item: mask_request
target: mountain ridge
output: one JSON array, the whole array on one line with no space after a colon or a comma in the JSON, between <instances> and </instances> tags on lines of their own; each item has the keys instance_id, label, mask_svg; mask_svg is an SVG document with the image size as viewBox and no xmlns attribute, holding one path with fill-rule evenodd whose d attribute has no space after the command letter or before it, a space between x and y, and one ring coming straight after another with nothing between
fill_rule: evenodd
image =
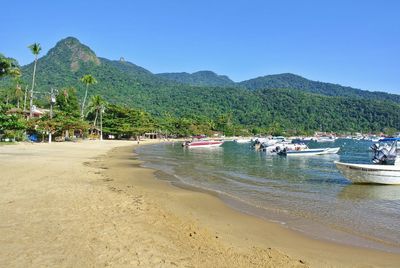
<instances>
[{"instance_id":1,"label":"mountain ridge","mask_svg":"<svg viewBox=\"0 0 400 268\"><path fill-rule=\"evenodd\" d=\"M42 99L42 103L46 103L45 93L54 88L75 87L81 100L86 88L79 80L84 74L91 74L97 79L98 83L89 87L89 98L98 93L110 102L144 110L159 118L167 119L171 116L217 123L227 118L236 125L255 128L279 124L285 128L300 131L322 130L327 131L358 131L381 130L385 127L394 127L400 130L400 105L385 95L377 98L375 92L370 96L359 96L353 93L348 96L325 95L318 92L308 92L309 88L305 85L301 88L284 88L298 82L313 81L291 74L276 75L267 79L262 79L254 84L244 81L231 86L201 86L182 83L161 77L144 68L129 62L120 60L111 60L99 57L88 47L73 38L67 38L62 40L44 56L38 59L35 91L43 92L34 96L38 99ZM22 66L22 79L26 85L30 84L32 78L33 64ZM229 82L230 79L210 71L195 72L201 77L214 77ZM0 87L5 83L0 80Z\"/></svg>"},{"instance_id":2,"label":"mountain ridge","mask_svg":"<svg viewBox=\"0 0 400 268\"><path fill-rule=\"evenodd\" d=\"M232 87L240 87L251 90L284 88L285 89L292 89L330 96L337 96L384 100L393 101L400 104L400 95L386 92L364 90L334 83L324 82L311 80L292 73L284 73L261 76L239 82L235 82L226 75L221 75L209 70L204 70L191 73L181 72L159 73L155 74L148 70L129 61L111 60L97 56L89 47L83 44L75 37L67 37L56 43L55 47L51 48L45 56L41 57L50 57L54 58L56 64L60 62L57 56L64 53L69 50L71 55L65 57L64 55L63 59L67 58L72 72L78 72L82 65L86 65L90 64L99 65L105 61L122 71L134 76L145 77L149 80L157 81L157 83L166 83L170 82L193 86ZM23 70L32 63L22 66Z\"/></svg>"},{"instance_id":3,"label":"mountain ridge","mask_svg":"<svg viewBox=\"0 0 400 268\"><path fill-rule=\"evenodd\" d=\"M228 76L224 75L219 75L212 71L207 70L204 70L191 73L184 72L176 73L159 73L155 75L172 81L195 86L219 86L224 87L235 86L235 82L231 80Z\"/></svg>"},{"instance_id":4,"label":"mountain ridge","mask_svg":"<svg viewBox=\"0 0 400 268\"><path fill-rule=\"evenodd\" d=\"M295 74L288 73L262 76L255 78L239 82L238 84L243 87L253 90L258 89L264 89L281 88L294 89L330 96L357 97L371 99L376 98L382 100L388 100L400 103L400 95L378 91L371 91L359 89L348 86L344 86L337 84L311 80Z\"/></svg>"}]
</instances>

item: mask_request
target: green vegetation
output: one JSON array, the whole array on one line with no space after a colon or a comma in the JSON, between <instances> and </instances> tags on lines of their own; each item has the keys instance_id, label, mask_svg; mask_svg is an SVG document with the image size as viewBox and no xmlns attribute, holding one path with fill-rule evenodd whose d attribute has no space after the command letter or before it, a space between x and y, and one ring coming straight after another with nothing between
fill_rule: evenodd
<instances>
[{"instance_id":1,"label":"green vegetation","mask_svg":"<svg viewBox=\"0 0 400 268\"><path fill-rule=\"evenodd\" d=\"M379 100L385 100L400 103L400 95L386 93L384 92L374 92L347 87L335 84L308 80L300 76L288 73L285 74L269 75L248 80L238 83L239 86L250 90L273 89L281 88L297 90L312 93L330 96L353 98L357 98Z\"/></svg>"},{"instance_id":2,"label":"green vegetation","mask_svg":"<svg viewBox=\"0 0 400 268\"><path fill-rule=\"evenodd\" d=\"M201 86L234 87L235 83L228 77L224 75L218 75L211 71L199 71L191 74L183 72L181 73L165 73L155 74L159 77L163 78L180 83L185 84L196 86Z\"/></svg>"},{"instance_id":3,"label":"green vegetation","mask_svg":"<svg viewBox=\"0 0 400 268\"><path fill-rule=\"evenodd\" d=\"M97 127L97 120L100 114L107 104L107 103L102 97L98 95L93 95L89 103L89 107L88 108L90 113L95 113L95 117L93 121L93 127Z\"/></svg>"},{"instance_id":4,"label":"green vegetation","mask_svg":"<svg viewBox=\"0 0 400 268\"><path fill-rule=\"evenodd\" d=\"M29 48L34 56L35 56L33 71L32 78L32 82L30 94L30 108L31 106L30 113L30 117L32 117L32 112L33 98L35 82L36 69L38 58L38 56L41 50L41 48L40 44L36 43L30 45Z\"/></svg>"},{"instance_id":5,"label":"green vegetation","mask_svg":"<svg viewBox=\"0 0 400 268\"><path fill-rule=\"evenodd\" d=\"M26 121L20 113L19 109L13 114L7 114L7 110L8 112L11 107L10 105L5 105L0 103L0 135L4 138L8 138L14 140L23 140L23 133L27 126Z\"/></svg>"},{"instance_id":6,"label":"green vegetation","mask_svg":"<svg viewBox=\"0 0 400 268\"><path fill-rule=\"evenodd\" d=\"M5 57L4 55L0 53L0 78L6 76L19 76L20 74L20 70L17 61L14 59Z\"/></svg>"},{"instance_id":7,"label":"green vegetation","mask_svg":"<svg viewBox=\"0 0 400 268\"><path fill-rule=\"evenodd\" d=\"M97 81L92 75L86 74L79 80L86 85L85 95L84 96L82 104L81 112L81 116L83 119L84 114L85 104L87 96L88 90L89 85L93 85L97 83Z\"/></svg>"},{"instance_id":8,"label":"green vegetation","mask_svg":"<svg viewBox=\"0 0 400 268\"><path fill-rule=\"evenodd\" d=\"M39 132L43 135L48 132L67 137L72 131L85 136L89 129L99 129L99 116L102 115L104 135L112 135L122 138L155 131L180 136L221 132L226 135L279 134L291 135L310 134L316 131L355 132L379 132L384 130L393 133L400 129L400 95L365 91L337 85L312 81L290 74L267 76L234 84L228 77L205 71L189 74L154 74L143 68L123 60L113 61L97 57L94 52L74 38L70 37L61 41L44 56L34 62L21 68L22 72L20 79L12 78L9 71L5 71L0 83L0 102L3 106L3 113L13 107L19 107L22 100L22 88L29 84L31 79L36 93L31 103L44 108L50 107L47 93L51 87L59 89L53 118L44 117L33 120L24 127L27 132ZM40 67L35 72L35 63ZM7 60L3 56L0 62ZM85 105L88 98L90 105ZM11 66L17 67L15 61Z\"/></svg>"}]
</instances>

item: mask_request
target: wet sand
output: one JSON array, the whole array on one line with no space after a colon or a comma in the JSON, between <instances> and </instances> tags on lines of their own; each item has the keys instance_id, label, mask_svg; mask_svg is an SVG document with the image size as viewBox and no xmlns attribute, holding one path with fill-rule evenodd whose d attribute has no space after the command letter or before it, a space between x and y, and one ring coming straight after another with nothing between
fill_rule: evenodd
<instances>
[{"instance_id":1,"label":"wet sand","mask_svg":"<svg viewBox=\"0 0 400 268\"><path fill-rule=\"evenodd\" d=\"M155 179L154 171L139 167L139 162L132 152L135 146L133 142L115 141L90 141L78 143L24 144L0 147L0 267L94 267L102 266L127 267L324 267L399 267L400 255L341 245L309 238L278 225L234 211L214 196L172 186L167 182Z\"/></svg>"}]
</instances>

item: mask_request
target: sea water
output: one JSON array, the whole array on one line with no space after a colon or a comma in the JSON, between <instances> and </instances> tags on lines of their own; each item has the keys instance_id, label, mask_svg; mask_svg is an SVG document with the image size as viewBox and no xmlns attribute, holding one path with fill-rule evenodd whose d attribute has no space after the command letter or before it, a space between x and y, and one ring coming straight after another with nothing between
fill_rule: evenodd
<instances>
[{"instance_id":1,"label":"sea water","mask_svg":"<svg viewBox=\"0 0 400 268\"><path fill-rule=\"evenodd\" d=\"M400 253L400 186L380 185L356 185L349 183L335 167L334 161L357 163L370 163L373 154L369 148L372 142L339 139L333 143L310 143L309 148L328 147L342 147L337 155L303 156L273 156L254 151L249 144L239 144L232 142L226 142L219 148L183 148L180 143L157 144L140 147L137 151L144 166L158 170L158 177L176 184L215 193L225 202L234 208L253 215L277 222L287 227L321 239L326 239L348 244L373 248Z\"/></svg>"}]
</instances>

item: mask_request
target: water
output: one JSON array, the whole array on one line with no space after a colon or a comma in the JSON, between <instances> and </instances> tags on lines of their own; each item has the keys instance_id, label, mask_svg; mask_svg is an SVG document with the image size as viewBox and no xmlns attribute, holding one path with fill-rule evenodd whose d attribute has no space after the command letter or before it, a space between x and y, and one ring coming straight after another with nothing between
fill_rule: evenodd
<instances>
[{"instance_id":1,"label":"water","mask_svg":"<svg viewBox=\"0 0 400 268\"><path fill-rule=\"evenodd\" d=\"M138 149L139 157L147 167L154 168L160 172L160 178L187 185L216 193L224 201L235 208L247 213L279 222L288 227L318 238L338 241L343 243L373 248L400 253L400 186L358 185L352 185L339 173L333 162L337 160L355 163L369 163L372 155L368 149L371 143L364 141L338 140L333 143L318 144L310 143L310 148L325 147L342 147L338 155L290 157L270 156L252 150L249 144L238 144L226 141L221 148L184 148L179 144L161 144L145 146Z\"/></svg>"}]
</instances>

